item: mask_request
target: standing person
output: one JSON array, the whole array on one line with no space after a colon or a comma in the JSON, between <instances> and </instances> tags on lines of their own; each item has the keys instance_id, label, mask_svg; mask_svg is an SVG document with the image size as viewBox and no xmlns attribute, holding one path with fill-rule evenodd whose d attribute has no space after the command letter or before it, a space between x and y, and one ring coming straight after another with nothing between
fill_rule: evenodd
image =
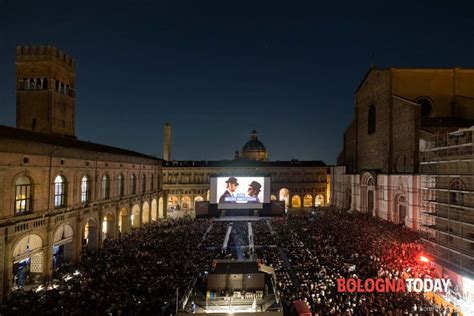
<instances>
[{"instance_id":1,"label":"standing person","mask_svg":"<svg viewBox=\"0 0 474 316\"><path fill-rule=\"evenodd\" d=\"M246 203L260 203L260 201L258 195L259 194L261 189L261 185L260 183L256 181L252 181L249 185L248 187L248 191L247 192L250 197L254 197L256 199L253 201L249 201Z\"/></svg>"},{"instance_id":2,"label":"standing person","mask_svg":"<svg viewBox=\"0 0 474 316\"><path fill-rule=\"evenodd\" d=\"M229 177L227 181L226 182L226 190L221 196L219 200L219 203L236 203L236 201L234 200L229 201L228 199L226 202L226 198L231 198L229 197L235 198L234 192L235 192L239 184L236 178L234 177Z\"/></svg>"}]
</instances>

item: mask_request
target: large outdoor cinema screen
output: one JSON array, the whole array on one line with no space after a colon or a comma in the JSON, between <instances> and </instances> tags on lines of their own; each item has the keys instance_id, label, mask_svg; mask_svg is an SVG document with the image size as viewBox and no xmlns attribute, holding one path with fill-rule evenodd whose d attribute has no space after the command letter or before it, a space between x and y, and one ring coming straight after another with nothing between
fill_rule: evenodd
<instances>
[{"instance_id":1,"label":"large outdoor cinema screen","mask_svg":"<svg viewBox=\"0 0 474 316\"><path fill-rule=\"evenodd\" d=\"M229 175L231 176L212 177L210 180L211 193L210 202L214 204L218 204L218 209L251 209L262 208L264 203L270 203L270 178L261 176L239 176Z\"/></svg>"}]
</instances>

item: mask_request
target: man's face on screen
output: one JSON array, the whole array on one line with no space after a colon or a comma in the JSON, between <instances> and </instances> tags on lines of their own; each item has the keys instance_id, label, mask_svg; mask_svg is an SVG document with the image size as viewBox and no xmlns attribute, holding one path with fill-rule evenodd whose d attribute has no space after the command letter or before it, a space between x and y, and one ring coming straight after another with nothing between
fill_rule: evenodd
<instances>
[{"instance_id":1,"label":"man's face on screen","mask_svg":"<svg viewBox=\"0 0 474 316\"><path fill-rule=\"evenodd\" d=\"M230 182L227 185L227 189L231 192L235 192L237 188L237 184Z\"/></svg>"},{"instance_id":2,"label":"man's face on screen","mask_svg":"<svg viewBox=\"0 0 474 316\"><path fill-rule=\"evenodd\" d=\"M249 196L256 196L258 195L256 191L255 191L251 185L250 187L249 185L248 190L247 192Z\"/></svg>"}]
</instances>

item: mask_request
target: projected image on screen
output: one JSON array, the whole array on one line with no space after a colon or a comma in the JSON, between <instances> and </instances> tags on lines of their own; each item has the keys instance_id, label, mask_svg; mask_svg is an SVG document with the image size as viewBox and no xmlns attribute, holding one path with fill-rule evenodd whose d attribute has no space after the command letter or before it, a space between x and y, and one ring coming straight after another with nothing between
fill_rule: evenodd
<instances>
[{"instance_id":1,"label":"projected image on screen","mask_svg":"<svg viewBox=\"0 0 474 316\"><path fill-rule=\"evenodd\" d=\"M267 195L269 195L269 178L265 177L251 177L229 176L227 177L217 177L211 179L211 203L218 203L220 208L258 208L262 207L262 203L269 203Z\"/></svg>"}]
</instances>

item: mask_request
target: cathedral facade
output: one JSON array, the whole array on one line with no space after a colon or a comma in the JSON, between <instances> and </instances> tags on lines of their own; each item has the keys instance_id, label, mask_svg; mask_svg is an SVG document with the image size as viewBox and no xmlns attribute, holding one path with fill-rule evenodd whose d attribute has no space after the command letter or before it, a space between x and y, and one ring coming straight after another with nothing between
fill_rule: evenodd
<instances>
[{"instance_id":1,"label":"cathedral facade","mask_svg":"<svg viewBox=\"0 0 474 316\"><path fill-rule=\"evenodd\" d=\"M464 277L474 278L474 232L472 222L470 199L472 168L466 167L462 170L454 164L472 160L472 153L465 149L472 143L454 139L461 131L474 125L474 69L446 69L391 68L385 69L371 68L355 92L354 117L344 134L342 151L338 158L338 165L331 168L331 204L338 207L362 212L421 231L428 249L437 249L430 252L442 275L448 274L458 287L462 287ZM452 214L457 213L457 219L443 210L447 201ZM444 194L449 196L466 195L465 199L445 199ZM445 146L457 146L463 142L463 151ZM453 160L453 167L446 168L448 160Z\"/></svg>"}]
</instances>

